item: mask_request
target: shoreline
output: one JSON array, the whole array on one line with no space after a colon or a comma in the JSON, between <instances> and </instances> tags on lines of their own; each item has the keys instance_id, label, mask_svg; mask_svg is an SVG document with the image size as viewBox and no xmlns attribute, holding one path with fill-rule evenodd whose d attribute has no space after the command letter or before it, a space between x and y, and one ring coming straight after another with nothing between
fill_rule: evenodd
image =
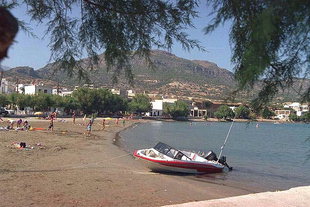
<instances>
[{"instance_id":1,"label":"shoreline","mask_svg":"<svg viewBox=\"0 0 310 207\"><path fill-rule=\"evenodd\" d=\"M91 136L86 138L84 122L79 118L76 125L72 125L71 118L63 122L55 121L55 131L0 131L0 156L6 158L0 160L0 173L1 177L0 184L0 201L3 206L131 206L157 206L230 197L252 193L261 191L257 189L245 189L227 185L210 181L201 182L200 177L168 174L161 174L152 172L139 161L134 159L132 153L128 153L123 149L115 144L120 132L127 129L135 124L140 124L149 120L126 120L126 126L115 124L114 120L108 122L105 130L101 130L100 118L96 119ZM12 142L19 142L24 141L35 149L17 149L12 146ZM47 128L49 121L45 120L31 120L31 126Z\"/></svg>"}]
</instances>

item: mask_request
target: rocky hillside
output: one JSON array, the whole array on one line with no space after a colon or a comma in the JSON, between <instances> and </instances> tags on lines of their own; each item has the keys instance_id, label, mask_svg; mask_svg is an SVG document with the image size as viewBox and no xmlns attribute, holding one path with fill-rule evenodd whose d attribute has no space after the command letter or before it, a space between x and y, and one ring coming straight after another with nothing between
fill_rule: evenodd
<instances>
[{"instance_id":1,"label":"rocky hillside","mask_svg":"<svg viewBox=\"0 0 310 207\"><path fill-rule=\"evenodd\" d=\"M157 50L151 51L151 59L156 68L152 69L148 68L145 60L139 57L133 57L131 60L132 70L135 75L134 82L134 86L130 86L122 74L117 84L112 84L112 74L106 70L106 65L102 54L100 57L100 64L92 69L87 70L91 84L93 84L97 87L102 87L132 89L138 92L144 92L161 95L175 95L181 97L188 97L217 99L224 99L228 97L235 88L236 84L234 78L233 73L225 69L219 67L214 63L206 61L194 60L193 61L178 57L168 52ZM82 85L86 83L84 80L80 80L75 76L70 76L55 64L49 64L38 70L28 67L20 67L11 69L5 72L5 76L14 79L19 79L19 82L31 81L42 82L56 85L58 82L65 86L69 86ZM253 90L238 94L238 100L245 100L254 96L258 90ZM283 92L286 98L294 98L297 94ZM87 63L89 59L82 59L83 63Z\"/></svg>"}]
</instances>

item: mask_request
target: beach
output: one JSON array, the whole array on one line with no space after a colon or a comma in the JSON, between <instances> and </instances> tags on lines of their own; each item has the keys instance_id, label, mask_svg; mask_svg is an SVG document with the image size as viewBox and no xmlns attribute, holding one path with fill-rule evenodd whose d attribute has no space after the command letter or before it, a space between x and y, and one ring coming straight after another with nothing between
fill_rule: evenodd
<instances>
[{"instance_id":1,"label":"beach","mask_svg":"<svg viewBox=\"0 0 310 207\"><path fill-rule=\"evenodd\" d=\"M257 189L244 189L208 182L201 182L194 179L187 179L180 175L153 173L131 155L114 144L117 138L117 134L128 127L146 121L142 120L126 120L125 126L121 121L117 125L113 119L106 122L106 127L102 131L101 120L96 118L91 136L87 137L85 121L81 118L76 119L76 124L72 124L72 119L57 119L54 124L54 131L47 131L49 120L29 119L31 126L38 129L34 131L0 131L0 198L1 206L158 206L229 197L258 192ZM24 142L30 147L25 149L18 149L14 143Z\"/></svg>"}]
</instances>

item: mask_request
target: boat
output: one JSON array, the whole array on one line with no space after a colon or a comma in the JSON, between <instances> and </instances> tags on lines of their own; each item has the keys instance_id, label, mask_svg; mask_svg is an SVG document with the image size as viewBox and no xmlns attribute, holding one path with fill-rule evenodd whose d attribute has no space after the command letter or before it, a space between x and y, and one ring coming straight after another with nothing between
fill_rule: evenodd
<instances>
[{"instance_id":1,"label":"boat","mask_svg":"<svg viewBox=\"0 0 310 207\"><path fill-rule=\"evenodd\" d=\"M222 156L219 160L215 153L211 151L204 157L198 153L180 150L174 148L164 143L160 142L154 147L147 149L135 150L133 155L137 158L141 159L147 163L149 168L153 171L160 172L168 172L191 173L199 174L208 173L217 173L222 172L226 166L229 170L233 170L226 162L226 157Z\"/></svg>"}]
</instances>

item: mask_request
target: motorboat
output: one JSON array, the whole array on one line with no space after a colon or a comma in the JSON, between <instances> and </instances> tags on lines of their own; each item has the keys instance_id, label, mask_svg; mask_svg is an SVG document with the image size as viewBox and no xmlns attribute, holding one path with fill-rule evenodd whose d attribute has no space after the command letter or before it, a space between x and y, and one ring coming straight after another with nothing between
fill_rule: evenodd
<instances>
[{"instance_id":1,"label":"motorboat","mask_svg":"<svg viewBox=\"0 0 310 207\"><path fill-rule=\"evenodd\" d=\"M197 153L188 151L179 150L172 147L164 143L160 142L154 147L147 149L135 150L133 155L138 158L146 162L148 166L152 171L169 172L192 173L196 173L200 174L205 173L217 173L222 172L226 165L229 170L233 169L226 164L226 157L222 156L219 160L213 151L208 152L205 157Z\"/></svg>"}]
</instances>

